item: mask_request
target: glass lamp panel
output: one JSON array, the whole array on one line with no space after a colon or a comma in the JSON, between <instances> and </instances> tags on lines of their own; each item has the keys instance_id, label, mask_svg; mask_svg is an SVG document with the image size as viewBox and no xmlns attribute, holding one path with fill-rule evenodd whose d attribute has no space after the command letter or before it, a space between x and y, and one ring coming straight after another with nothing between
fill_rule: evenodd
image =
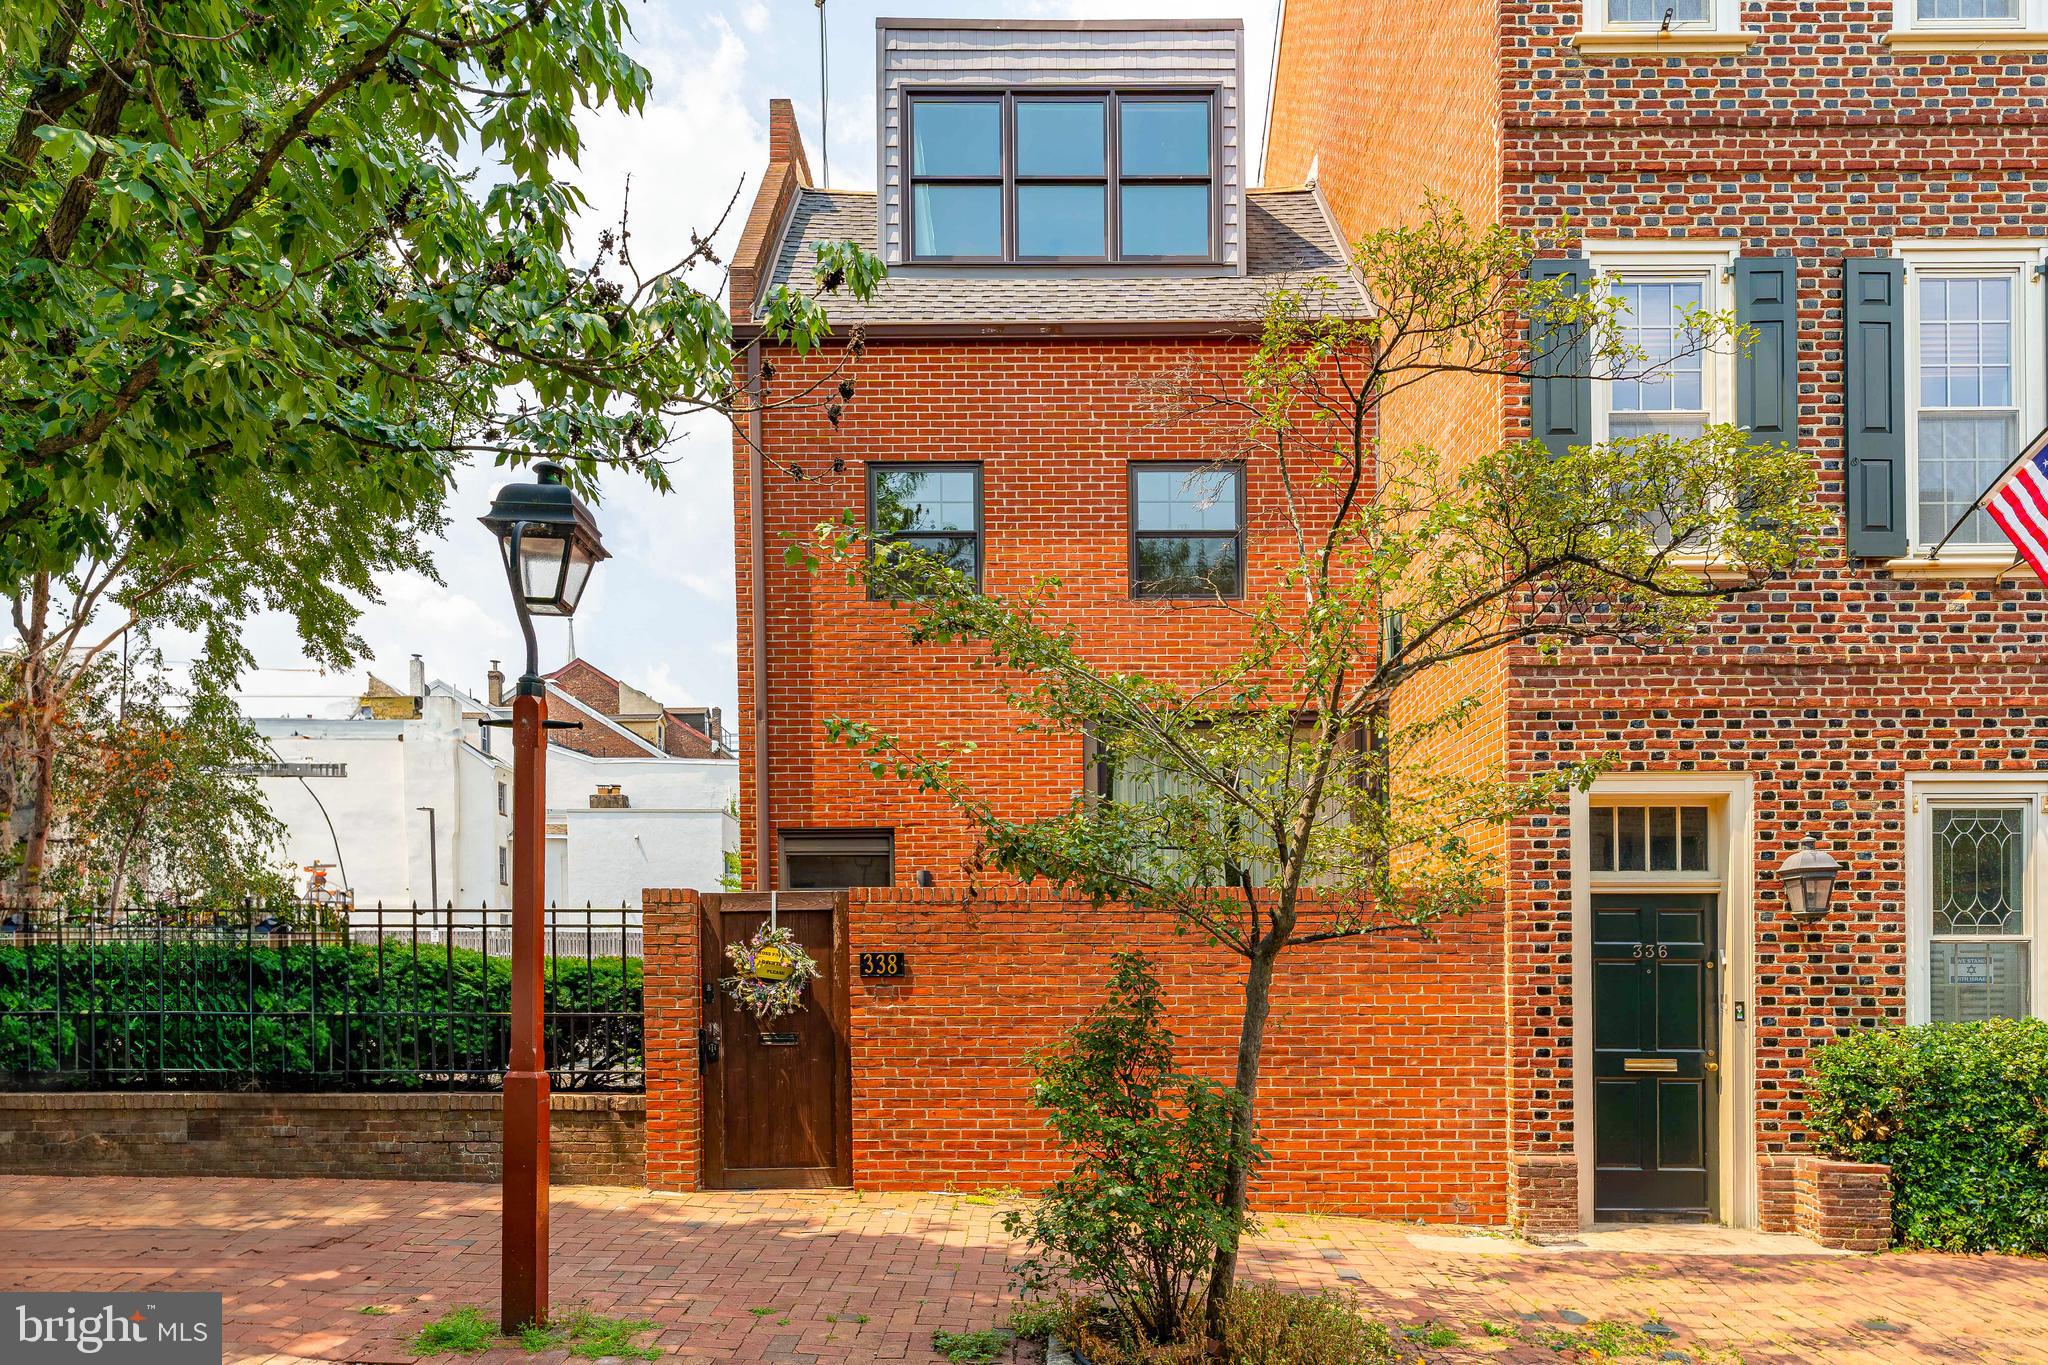
<instances>
[{"instance_id":1,"label":"glass lamp panel","mask_svg":"<svg viewBox=\"0 0 2048 1365\"><path fill-rule=\"evenodd\" d=\"M562 584L564 561L569 552L569 540L528 529L520 538L518 566L521 594L530 612L540 615L563 615L557 603Z\"/></svg>"},{"instance_id":2,"label":"glass lamp panel","mask_svg":"<svg viewBox=\"0 0 2048 1365\"><path fill-rule=\"evenodd\" d=\"M1793 881L1791 889L1795 907L1808 916L1821 914L1826 907L1832 891L1833 879L1825 877L1805 877Z\"/></svg>"},{"instance_id":3,"label":"glass lamp panel","mask_svg":"<svg viewBox=\"0 0 2048 1365\"><path fill-rule=\"evenodd\" d=\"M590 573L596 561L586 548L579 543L571 542L571 550L562 584L561 595L564 616L573 613L576 609Z\"/></svg>"}]
</instances>

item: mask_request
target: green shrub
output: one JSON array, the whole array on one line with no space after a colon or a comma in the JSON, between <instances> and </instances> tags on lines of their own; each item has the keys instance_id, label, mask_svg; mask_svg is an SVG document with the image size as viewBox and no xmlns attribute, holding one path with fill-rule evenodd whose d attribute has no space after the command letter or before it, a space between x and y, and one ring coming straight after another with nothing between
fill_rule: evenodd
<instances>
[{"instance_id":1,"label":"green shrub","mask_svg":"<svg viewBox=\"0 0 2048 1365\"><path fill-rule=\"evenodd\" d=\"M1946 1250L2048 1253L2048 1021L2002 1020L1981 1023L1939 1024L1850 1035L1823 1046L1813 1054L1810 1124L1824 1153L1849 1160L1887 1163L1892 1169L1895 1239L1905 1246Z\"/></svg>"},{"instance_id":2,"label":"green shrub","mask_svg":"<svg viewBox=\"0 0 2048 1365\"><path fill-rule=\"evenodd\" d=\"M232 1080L258 1083L313 1079L402 1087L430 1085L449 1073L490 1073L504 1069L509 1043L510 964L504 957L403 939L372 945L246 942L235 936L104 943L54 942L0 948L0 1074L33 1084L72 1075L149 1084ZM548 967L546 1051L551 1066L572 1073L638 1068L642 1062L641 963L637 958L558 959Z\"/></svg>"},{"instance_id":3,"label":"green shrub","mask_svg":"<svg viewBox=\"0 0 2048 1365\"><path fill-rule=\"evenodd\" d=\"M1118 954L1104 1003L1057 1045L1035 1055L1033 1097L1074 1165L1031 1206L1004 1214L1004 1226L1032 1246L1018 1277L1033 1292L1073 1284L1097 1292L1131 1341L1169 1345L1200 1335L1199 1299L1218 1245L1242 1228L1224 1201L1225 1172L1239 1141L1233 1132L1238 1098L1228 1087L1175 1069L1173 1034L1165 1027L1161 988L1141 953ZM1244 1157L1254 1167L1262 1154L1252 1149Z\"/></svg>"}]
</instances>

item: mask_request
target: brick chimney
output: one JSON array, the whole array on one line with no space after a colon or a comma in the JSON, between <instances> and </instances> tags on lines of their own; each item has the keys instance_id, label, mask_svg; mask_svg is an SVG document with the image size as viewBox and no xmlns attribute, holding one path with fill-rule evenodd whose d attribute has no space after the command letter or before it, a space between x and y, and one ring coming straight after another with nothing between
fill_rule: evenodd
<instances>
[{"instance_id":1,"label":"brick chimney","mask_svg":"<svg viewBox=\"0 0 2048 1365\"><path fill-rule=\"evenodd\" d=\"M499 660L493 659L487 675L487 702L494 707L503 706L503 690L505 676L501 670Z\"/></svg>"},{"instance_id":2,"label":"brick chimney","mask_svg":"<svg viewBox=\"0 0 2048 1365\"><path fill-rule=\"evenodd\" d=\"M811 171L791 100L771 99L769 109L769 159L739 242L730 259L730 315L735 324L751 321L751 307L763 278L769 273L779 227L800 189L812 186Z\"/></svg>"}]
</instances>

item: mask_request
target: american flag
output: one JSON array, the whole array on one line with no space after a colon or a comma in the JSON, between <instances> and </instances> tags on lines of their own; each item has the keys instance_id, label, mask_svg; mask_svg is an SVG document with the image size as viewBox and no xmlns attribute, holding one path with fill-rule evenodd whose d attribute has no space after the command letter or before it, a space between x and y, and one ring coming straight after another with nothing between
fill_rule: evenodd
<instances>
[{"instance_id":1,"label":"american flag","mask_svg":"<svg viewBox=\"0 0 2048 1365\"><path fill-rule=\"evenodd\" d=\"M2016 460L2010 472L1990 493L1984 505L1989 514L2004 531L2044 584L2048 584L2048 430L2044 430Z\"/></svg>"}]
</instances>

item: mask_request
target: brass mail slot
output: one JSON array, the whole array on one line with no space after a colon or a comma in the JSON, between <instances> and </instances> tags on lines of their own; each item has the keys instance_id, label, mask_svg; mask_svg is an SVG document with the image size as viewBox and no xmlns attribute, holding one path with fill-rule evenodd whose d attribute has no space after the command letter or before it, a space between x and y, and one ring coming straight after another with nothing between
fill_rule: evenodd
<instances>
[{"instance_id":1,"label":"brass mail slot","mask_svg":"<svg viewBox=\"0 0 2048 1365\"><path fill-rule=\"evenodd\" d=\"M758 1034L758 1040L761 1045L768 1046L794 1046L798 1044L799 1038L795 1032L763 1032Z\"/></svg>"},{"instance_id":2,"label":"brass mail slot","mask_svg":"<svg viewBox=\"0 0 2048 1365\"><path fill-rule=\"evenodd\" d=\"M1638 1058L1626 1058L1623 1063L1624 1070L1631 1072L1672 1073L1679 1070L1678 1061L1673 1058Z\"/></svg>"}]
</instances>

